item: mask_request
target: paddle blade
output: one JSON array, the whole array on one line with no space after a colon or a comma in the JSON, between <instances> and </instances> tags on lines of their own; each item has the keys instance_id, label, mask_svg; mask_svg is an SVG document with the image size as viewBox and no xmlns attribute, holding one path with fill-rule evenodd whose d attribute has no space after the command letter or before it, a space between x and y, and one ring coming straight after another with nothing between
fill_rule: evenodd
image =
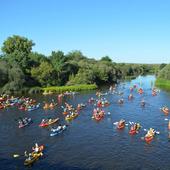
<instances>
[{"instance_id":1,"label":"paddle blade","mask_svg":"<svg viewBox=\"0 0 170 170\"><path fill-rule=\"evenodd\" d=\"M16 158L20 156L21 155L15 154L14 153L13 157Z\"/></svg>"},{"instance_id":2,"label":"paddle blade","mask_svg":"<svg viewBox=\"0 0 170 170\"><path fill-rule=\"evenodd\" d=\"M115 125L116 125L119 123L117 122L112 123Z\"/></svg>"}]
</instances>

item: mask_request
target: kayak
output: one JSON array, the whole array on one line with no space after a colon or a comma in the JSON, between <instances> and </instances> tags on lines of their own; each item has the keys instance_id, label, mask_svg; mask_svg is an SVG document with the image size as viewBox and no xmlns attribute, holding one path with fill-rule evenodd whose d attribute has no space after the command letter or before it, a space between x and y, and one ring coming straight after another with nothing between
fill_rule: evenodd
<instances>
[{"instance_id":1,"label":"kayak","mask_svg":"<svg viewBox=\"0 0 170 170\"><path fill-rule=\"evenodd\" d=\"M38 147L39 151L39 152L43 151L45 146L43 145L42 145ZM35 149L35 147L32 147L33 152Z\"/></svg>"},{"instance_id":2,"label":"kayak","mask_svg":"<svg viewBox=\"0 0 170 170\"><path fill-rule=\"evenodd\" d=\"M49 122L41 123L38 125L41 127L45 127L55 123L60 119L58 118L51 120L51 122L47 121Z\"/></svg>"},{"instance_id":3,"label":"kayak","mask_svg":"<svg viewBox=\"0 0 170 170\"><path fill-rule=\"evenodd\" d=\"M152 92L152 96L156 96L158 94L156 92Z\"/></svg>"},{"instance_id":4,"label":"kayak","mask_svg":"<svg viewBox=\"0 0 170 170\"><path fill-rule=\"evenodd\" d=\"M147 143L149 143L153 140L154 136L149 136L144 138Z\"/></svg>"},{"instance_id":5,"label":"kayak","mask_svg":"<svg viewBox=\"0 0 170 170\"><path fill-rule=\"evenodd\" d=\"M71 115L71 118L74 119L78 116L78 113L74 113L74 115Z\"/></svg>"},{"instance_id":6,"label":"kayak","mask_svg":"<svg viewBox=\"0 0 170 170\"><path fill-rule=\"evenodd\" d=\"M28 125L32 122L31 118L29 118L28 120L27 118L27 123L23 124L21 124L17 127L22 128Z\"/></svg>"},{"instance_id":7,"label":"kayak","mask_svg":"<svg viewBox=\"0 0 170 170\"><path fill-rule=\"evenodd\" d=\"M169 112L169 110L164 110L166 109L161 108L161 111L165 113L163 114L168 114Z\"/></svg>"},{"instance_id":8,"label":"kayak","mask_svg":"<svg viewBox=\"0 0 170 170\"><path fill-rule=\"evenodd\" d=\"M137 130L130 130L129 133L131 135L133 135L137 133Z\"/></svg>"},{"instance_id":9,"label":"kayak","mask_svg":"<svg viewBox=\"0 0 170 170\"><path fill-rule=\"evenodd\" d=\"M95 114L91 117L97 121L99 121L103 119L104 117L104 115L97 115Z\"/></svg>"},{"instance_id":10,"label":"kayak","mask_svg":"<svg viewBox=\"0 0 170 170\"><path fill-rule=\"evenodd\" d=\"M36 104L38 105L31 106L30 108L27 108L27 111L32 111L38 109L40 107L40 103Z\"/></svg>"},{"instance_id":11,"label":"kayak","mask_svg":"<svg viewBox=\"0 0 170 170\"><path fill-rule=\"evenodd\" d=\"M125 126L125 124L121 124L123 125L117 125L117 129L123 129Z\"/></svg>"},{"instance_id":12,"label":"kayak","mask_svg":"<svg viewBox=\"0 0 170 170\"><path fill-rule=\"evenodd\" d=\"M22 110L24 110L22 111L26 110L26 107L25 106L21 106L17 109Z\"/></svg>"},{"instance_id":13,"label":"kayak","mask_svg":"<svg viewBox=\"0 0 170 170\"><path fill-rule=\"evenodd\" d=\"M55 129L51 129L52 133L51 132L50 136L54 136L63 132L67 127L68 126L64 125L63 124L62 129L57 128Z\"/></svg>"},{"instance_id":14,"label":"kayak","mask_svg":"<svg viewBox=\"0 0 170 170\"><path fill-rule=\"evenodd\" d=\"M41 151L40 153L32 153L32 158L30 159L27 158L24 162L24 165L27 166L33 164L37 159L43 155Z\"/></svg>"},{"instance_id":15,"label":"kayak","mask_svg":"<svg viewBox=\"0 0 170 170\"><path fill-rule=\"evenodd\" d=\"M69 113L67 112L63 112L63 115L67 115Z\"/></svg>"},{"instance_id":16,"label":"kayak","mask_svg":"<svg viewBox=\"0 0 170 170\"><path fill-rule=\"evenodd\" d=\"M66 115L65 120L67 121L71 121L73 118L71 116L67 117Z\"/></svg>"},{"instance_id":17,"label":"kayak","mask_svg":"<svg viewBox=\"0 0 170 170\"><path fill-rule=\"evenodd\" d=\"M2 105L0 105L0 109L3 109L6 108Z\"/></svg>"}]
</instances>

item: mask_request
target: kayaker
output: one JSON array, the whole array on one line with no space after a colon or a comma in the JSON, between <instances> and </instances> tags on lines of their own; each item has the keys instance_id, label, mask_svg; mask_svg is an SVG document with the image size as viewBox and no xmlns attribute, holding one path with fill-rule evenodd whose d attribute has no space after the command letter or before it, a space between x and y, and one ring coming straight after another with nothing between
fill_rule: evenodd
<instances>
[{"instance_id":1,"label":"kayaker","mask_svg":"<svg viewBox=\"0 0 170 170\"><path fill-rule=\"evenodd\" d=\"M27 151L25 151L24 154L25 157L28 157Z\"/></svg>"},{"instance_id":2,"label":"kayaker","mask_svg":"<svg viewBox=\"0 0 170 170\"><path fill-rule=\"evenodd\" d=\"M35 145L34 152L37 153L39 152L39 147L37 143L35 143Z\"/></svg>"},{"instance_id":3,"label":"kayaker","mask_svg":"<svg viewBox=\"0 0 170 170\"><path fill-rule=\"evenodd\" d=\"M41 121L42 124L46 122L45 119L42 119L42 123Z\"/></svg>"},{"instance_id":4,"label":"kayaker","mask_svg":"<svg viewBox=\"0 0 170 170\"><path fill-rule=\"evenodd\" d=\"M145 100L143 98L141 101L141 106L145 106Z\"/></svg>"},{"instance_id":5,"label":"kayaker","mask_svg":"<svg viewBox=\"0 0 170 170\"><path fill-rule=\"evenodd\" d=\"M62 130L62 125L60 123L57 129L59 130Z\"/></svg>"},{"instance_id":6,"label":"kayaker","mask_svg":"<svg viewBox=\"0 0 170 170\"><path fill-rule=\"evenodd\" d=\"M31 153L29 153L27 160L32 160L33 157Z\"/></svg>"},{"instance_id":7,"label":"kayaker","mask_svg":"<svg viewBox=\"0 0 170 170\"><path fill-rule=\"evenodd\" d=\"M133 94L130 94L128 97L129 100L133 98Z\"/></svg>"}]
</instances>

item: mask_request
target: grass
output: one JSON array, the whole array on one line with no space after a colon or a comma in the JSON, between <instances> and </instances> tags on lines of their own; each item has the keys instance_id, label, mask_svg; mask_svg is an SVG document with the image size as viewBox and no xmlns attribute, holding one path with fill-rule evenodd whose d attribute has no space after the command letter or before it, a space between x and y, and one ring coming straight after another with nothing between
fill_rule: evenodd
<instances>
[{"instance_id":1,"label":"grass","mask_svg":"<svg viewBox=\"0 0 170 170\"><path fill-rule=\"evenodd\" d=\"M158 79L157 79L155 83L156 86L166 90L170 90L170 80Z\"/></svg>"},{"instance_id":2,"label":"grass","mask_svg":"<svg viewBox=\"0 0 170 170\"><path fill-rule=\"evenodd\" d=\"M93 84L87 85L89 84L84 84L80 85L66 86L54 86L42 88L43 93L44 92L48 92L46 93L51 92L55 92L57 93L69 91L76 91L89 90L93 90L97 88L97 85Z\"/></svg>"}]
</instances>

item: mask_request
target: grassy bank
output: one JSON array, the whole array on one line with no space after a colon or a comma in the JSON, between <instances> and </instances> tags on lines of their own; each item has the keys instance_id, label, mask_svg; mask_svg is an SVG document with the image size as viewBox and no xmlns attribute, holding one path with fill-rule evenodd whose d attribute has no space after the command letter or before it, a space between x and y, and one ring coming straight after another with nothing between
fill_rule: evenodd
<instances>
[{"instance_id":1,"label":"grassy bank","mask_svg":"<svg viewBox=\"0 0 170 170\"><path fill-rule=\"evenodd\" d=\"M55 86L43 88L42 89L43 92L48 92L46 93L50 92L54 92L57 93L69 91L76 91L89 90L93 90L97 88L97 85L93 84L89 85L85 84L81 85L67 86Z\"/></svg>"},{"instance_id":2,"label":"grassy bank","mask_svg":"<svg viewBox=\"0 0 170 170\"><path fill-rule=\"evenodd\" d=\"M158 79L157 79L155 83L156 86L167 90L170 90L170 80Z\"/></svg>"}]
</instances>

